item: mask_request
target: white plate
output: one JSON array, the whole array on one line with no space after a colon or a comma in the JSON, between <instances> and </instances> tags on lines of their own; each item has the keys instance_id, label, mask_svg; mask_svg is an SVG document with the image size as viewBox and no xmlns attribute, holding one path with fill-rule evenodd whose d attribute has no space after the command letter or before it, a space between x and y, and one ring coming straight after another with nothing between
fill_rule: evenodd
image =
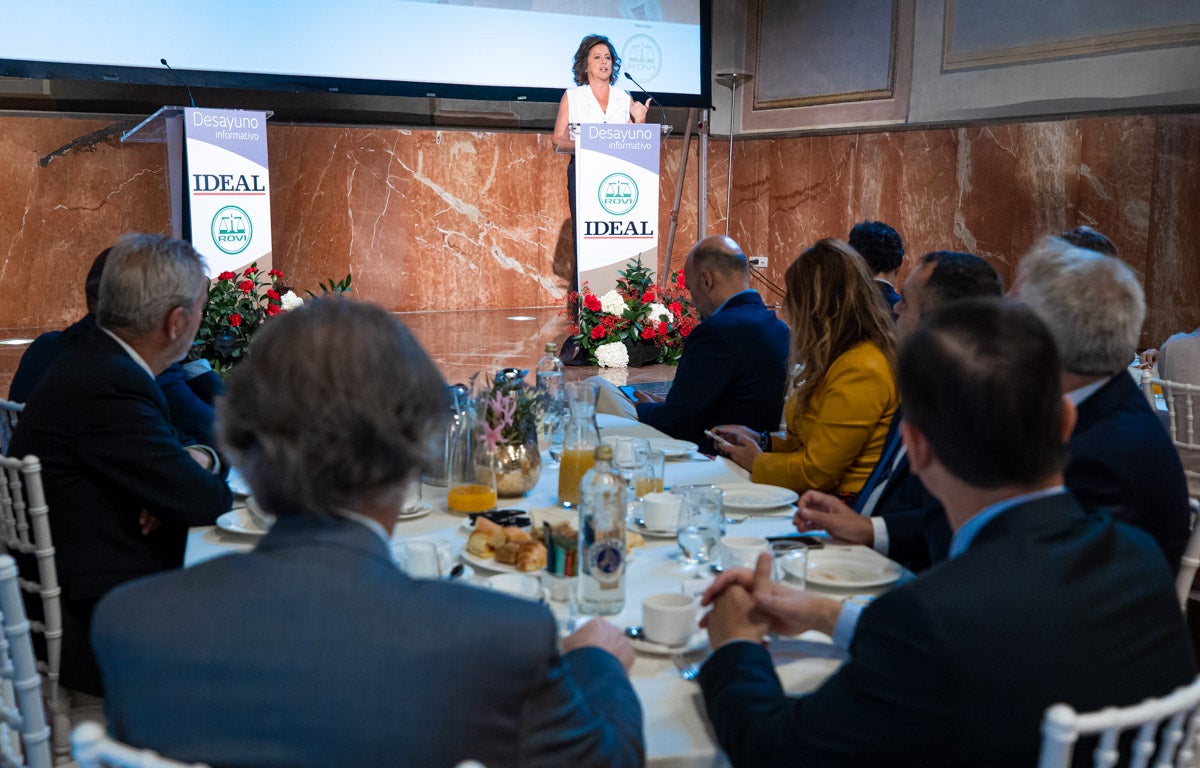
<instances>
[{"instance_id":1,"label":"white plate","mask_svg":"<svg viewBox=\"0 0 1200 768\"><path fill-rule=\"evenodd\" d=\"M651 450L664 452L666 459L677 459L686 458L698 450L698 445L688 441L664 438L658 439L650 439L649 442Z\"/></svg>"},{"instance_id":2,"label":"white plate","mask_svg":"<svg viewBox=\"0 0 1200 768\"><path fill-rule=\"evenodd\" d=\"M420 518L429 515L432 511L432 507L429 503L420 502L413 506L401 511L398 516L398 521L405 521Z\"/></svg>"},{"instance_id":3,"label":"white plate","mask_svg":"<svg viewBox=\"0 0 1200 768\"><path fill-rule=\"evenodd\" d=\"M706 630L699 630L691 636L687 642L681 645L671 646L653 642L644 638L631 639L632 644L636 651L650 655L688 654L699 651L707 647L709 643Z\"/></svg>"},{"instance_id":4,"label":"white plate","mask_svg":"<svg viewBox=\"0 0 1200 768\"><path fill-rule=\"evenodd\" d=\"M218 517L216 521L217 527L223 531L242 535L255 536L262 536L268 532L257 524L246 509L238 508L225 513Z\"/></svg>"},{"instance_id":5,"label":"white plate","mask_svg":"<svg viewBox=\"0 0 1200 768\"><path fill-rule=\"evenodd\" d=\"M788 518L793 517L798 508L796 504L788 504L788 505L766 509L757 509L729 508L725 509L725 514L734 516L749 515L755 518L773 517Z\"/></svg>"},{"instance_id":6,"label":"white plate","mask_svg":"<svg viewBox=\"0 0 1200 768\"><path fill-rule=\"evenodd\" d=\"M799 498L799 494L789 489L770 485L751 483L720 484L723 491L723 508L743 512L780 512L782 507L794 504Z\"/></svg>"},{"instance_id":7,"label":"white plate","mask_svg":"<svg viewBox=\"0 0 1200 768\"><path fill-rule=\"evenodd\" d=\"M461 555L463 560L467 563L474 566L479 569L492 573L516 573L539 574L542 569L538 569L534 571L521 571L514 565L499 563L493 558L483 558L464 550Z\"/></svg>"},{"instance_id":8,"label":"white plate","mask_svg":"<svg viewBox=\"0 0 1200 768\"><path fill-rule=\"evenodd\" d=\"M677 538L677 529L652 529L647 527L639 522L635 522L631 528L644 536L655 538Z\"/></svg>"},{"instance_id":9,"label":"white plate","mask_svg":"<svg viewBox=\"0 0 1200 768\"><path fill-rule=\"evenodd\" d=\"M903 574L903 569L899 564L865 548L847 549L828 549L810 549L808 553L807 580L809 584L841 588L862 588L887 585L897 581ZM793 562L785 562L784 568L792 575L796 575L790 567Z\"/></svg>"}]
</instances>

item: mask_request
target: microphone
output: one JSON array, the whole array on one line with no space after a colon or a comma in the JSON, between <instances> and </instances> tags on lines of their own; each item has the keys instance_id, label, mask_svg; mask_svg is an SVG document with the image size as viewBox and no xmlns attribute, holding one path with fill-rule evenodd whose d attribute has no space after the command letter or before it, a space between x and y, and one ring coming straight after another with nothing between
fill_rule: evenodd
<instances>
[{"instance_id":1,"label":"microphone","mask_svg":"<svg viewBox=\"0 0 1200 768\"><path fill-rule=\"evenodd\" d=\"M196 103L189 85L169 64L165 58L160 58L160 63L169 70L178 82L186 88L191 104L192 109L196 107Z\"/></svg>"},{"instance_id":2,"label":"microphone","mask_svg":"<svg viewBox=\"0 0 1200 768\"><path fill-rule=\"evenodd\" d=\"M653 100L655 104L659 108L661 116L660 124L666 124L665 111L656 97L643 87L627 72L623 72L624 77L628 79L636 85L639 89Z\"/></svg>"}]
</instances>

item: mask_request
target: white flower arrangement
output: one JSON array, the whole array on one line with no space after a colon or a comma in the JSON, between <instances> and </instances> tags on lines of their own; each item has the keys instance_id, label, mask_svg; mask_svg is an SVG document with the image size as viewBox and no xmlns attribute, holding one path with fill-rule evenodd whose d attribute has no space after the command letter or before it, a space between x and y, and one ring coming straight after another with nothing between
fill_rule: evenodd
<instances>
[{"instance_id":1,"label":"white flower arrangement","mask_svg":"<svg viewBox=\"0 0 1200 768\"><path fill-rule=\"evenodd\" d=\"M614 289L600 296L601 307L603 312L619 317L626 311L627 307L625 299Z\"/></svg>"},{"instance_id":2,"label":"white flower arrangement","mask_svg":"<svg viewBox=\"0 0 1200 768\"><path fill-rule=\"evenodd\" d=\"M629 360L628 350L622 342L614 342L598 346L595 351L595 355L598 365L602 368L628 368Z\"/></svg>"},{"instance_id":3,"label":"white flower arrangement","mask_svg":"<svg viewBox=\"0 0 1200 768\"><path fill-rule=\"evenodd\" d=\"M653 302L648 305L648 317L656 322L670 322L673 318L672 314L668 308L662 304L657 302Z\"/></svg>"},{"instance_id":4,"label":"white flower arrangement","mask_svg":"<svg viewBox=\"0 0 1200 768\"><path fill-rule=\"evenodd\" d=\"M290 290L283 294L280 299L281 303L281 309L284 311L291 311L302 306L304 302L302 298L297 295L294 291Z\"/></svg>"}]
</instances>

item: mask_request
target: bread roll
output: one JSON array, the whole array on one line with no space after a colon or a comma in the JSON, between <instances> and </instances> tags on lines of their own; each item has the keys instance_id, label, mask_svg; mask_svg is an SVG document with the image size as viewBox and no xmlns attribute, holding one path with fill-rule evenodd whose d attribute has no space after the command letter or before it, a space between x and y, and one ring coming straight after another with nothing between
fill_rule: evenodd
<instances>
[{"instance_id":1,"label":"bread roll","mask_svg":"<svg viewBox=\"0 0 1200 768\"><path fill-rule=\"evenodd\" d=\"M467 542L467 551L472 554L482 558L490 558L494 556L495 549L491 540L491 535L484 531L480 530L474 530L469 536Z\"/></svg>"},{"instance_id":2,"label":"bread roll","mask_svg":"<svg viewBox=\"0 0 1200 768\"><path fill-rule=\"evenodd\" d=\"M529 532L517 526L506 526L503 529L508 542L517 542L519 543L532 540Z\"/></svg>"},{"instance_id":3,"label":"bread roll","mask_svg":"<svg viewBox=\"0 0 1200 768\"><path fill-rule=\"evenodd\" d=\"M503 544L495 549L495 559L497 563L512 565L516 564L520 548L520 544L515 542L508 542Z\"/></svg>"},{"instance_id":4,"label":"bread roll","mask_svg":"<svg viewBox=\"0 0 1200 768\"><path fill-rule=\"evenodd\" d=\"M627 553L637 547L642 547L645 543L645 539L638 531L627 530L626 535L626 549Z\"/></svg>"},{"instance_id":5,"label":"bread roll","mask_svg":"<svg viewBox=\"0 0 1200 768\"><path fill-rule=\"evenodd\" d=\"M529 541L519 545L519 551L517 557L517 570L524 572L531 572L545 568L547 563L547 550L541 542Z\"/></svg>"}]
</instances>

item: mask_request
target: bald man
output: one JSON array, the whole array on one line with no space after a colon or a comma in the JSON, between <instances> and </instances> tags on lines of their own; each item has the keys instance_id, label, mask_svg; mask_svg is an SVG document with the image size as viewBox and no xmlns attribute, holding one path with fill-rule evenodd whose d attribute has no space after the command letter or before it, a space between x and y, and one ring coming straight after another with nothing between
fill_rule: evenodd
<instances>
[{"instance_id":1,"label":"bald man","mask_svg":"<svg viewBox=\"0 0 1200 768\"><path fill-rule=\"evenodd\" d=\"M639 420L679 439L695 442L711 454L713 447L703 430L717 424L744 424L756 431L776 430L779 426L786 381L789 340L788 328L749 286L749 264L738 243L726 236L711 236L700 241L689 251L684 268L685 280L702 321L686 340L674 382L664 402L639 392L637 411Z\"/></svg>"}]
</instances>

